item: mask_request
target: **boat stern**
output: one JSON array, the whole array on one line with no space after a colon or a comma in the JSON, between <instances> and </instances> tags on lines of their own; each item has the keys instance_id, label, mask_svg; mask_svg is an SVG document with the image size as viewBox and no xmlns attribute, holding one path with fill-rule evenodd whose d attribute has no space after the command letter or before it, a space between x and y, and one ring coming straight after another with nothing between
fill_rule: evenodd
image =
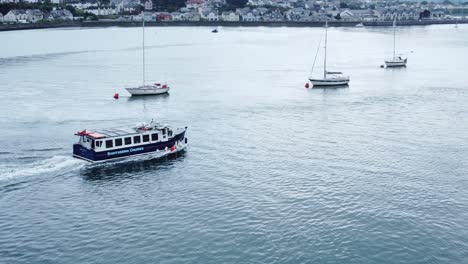
<instances>
[{"instance_id":1,"label":"boat stern","mask_svg":"<svg viewBox=\"0 0 468 264\"><path fill-rule=\"evenodd\" d=\"M80 144L78 143L77 143L73 145L73 157L84 160L90 162L94 162L95 160L95 155L94 151L86 148Z\"/></svg>"}]
</instances>

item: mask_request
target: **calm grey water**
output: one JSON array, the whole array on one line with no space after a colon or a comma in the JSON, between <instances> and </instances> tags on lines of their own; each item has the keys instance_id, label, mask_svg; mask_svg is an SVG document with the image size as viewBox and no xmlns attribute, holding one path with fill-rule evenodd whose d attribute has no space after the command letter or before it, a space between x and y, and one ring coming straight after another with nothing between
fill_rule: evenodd
<instances>
[{"instance_id":1,"label":"calm grey water","mask_svg":"<svg viewBox=\"0 0 468 264\"><path fill-rule=\"evenodd\" d=\"M379 67L392 50L392 30L388 28L331 28L329 32L329 69L343 71L351 76L350 87L343 89L304 89L309 74L322 28L221 28L219 34L210 34L210 28L147 28L147 78L154 81L167 80L173 87L168 97L130 99L122 87L141 83L141 30L136 28L76 29L36 30L0 33L0 263L468 263L468 26L459 25L458 29L449 25L398 28L397 50L409 54L409 66L404 69L383 69ZM187 125L190 148L183 156L162 160L148 160L91 167L71 157L74 132L84 129L129 125L152 118L174 125ZM116 91L123 96L118 100L111 98Z\"/></svg>"}]
</instances>

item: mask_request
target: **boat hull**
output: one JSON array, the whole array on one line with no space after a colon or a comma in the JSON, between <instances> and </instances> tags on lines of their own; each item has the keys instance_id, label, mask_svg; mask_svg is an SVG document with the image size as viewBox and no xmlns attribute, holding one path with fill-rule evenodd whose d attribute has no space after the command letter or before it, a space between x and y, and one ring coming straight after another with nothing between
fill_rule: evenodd
<instances>
[{"instance_id":1,"label":"boat hull","mask_svg":"<svg viewBox=\"0 0 468 264\"><path fill-rule=\"evenodd\" d=\"M137 88L125 88L132 96L135 95L137 96L142 95L156 95L165 94L169 92L169 87L165 88L139 87Z\"/></svg>"},{"instance_id":2,"label":"boat hull","mask_svg":"<svg viewBox=\"0 0 468 264\"><path fill-rule=\"evenodd\" d=\"M402 67L406 66L407 62L406 58L405 60L395 60L385 61L386 68L387 67Z\"/></svg>"},{"instance_id":3,"label":"boat hull","mask_svg":"<svg viewBox=\"0 0 468 264\"><path fill-rule=\"evenodd\" d=\"M84 160L93 163L97 163L122 159L129 157L137 156L142 155L152 155L156 158L157 157L163 157L184 150L187 146L187 140L185 137L185 131L184 131L167 141L129 147L105 151L101 151L97 152L92 149L88 149L79 144L73 144L73 157Z\"/></svg>"},{"instance_id":4,"label":"boat hull","mask_svg":"<svg viewBox=\"0 0 468 264\"><path fill-rule=\"evenodd\" d=\"M349 79L344 79L344 78L342 79L309 79L311 83L312 83L314 87L321 86L341 86L346 85L349 83Z\"/></svg>"}]
</instances>

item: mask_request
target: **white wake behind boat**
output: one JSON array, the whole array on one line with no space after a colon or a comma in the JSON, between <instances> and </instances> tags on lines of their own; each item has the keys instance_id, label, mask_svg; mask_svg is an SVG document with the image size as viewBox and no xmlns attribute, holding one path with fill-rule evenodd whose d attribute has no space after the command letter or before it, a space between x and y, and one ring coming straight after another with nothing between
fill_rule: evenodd
<instances>
[{"instance_id":1,"label":"white wake behind boat","mask_svg":"<svg viewBox=\"0 0 468 264\"><path fill-rule=\"evenodd\" d=\"M143 77L143 85L136 87L132 87L124 88L132 95L157 95L164 94L169 92L170 88L167 84L162 84L158 83L154 84L146 84L145 67L145 16L145 10L147 9L151 9L152 5L150 1L146 1L145 8L142 13L142 55L143 73L142 71Z\"/></svg>"},{"instance_id":2,"label":"white wake behind boat","mask_svg":"<svg viewBox=\"0 0 468 264\"><path fill-rule=\"evenodd\" d=\"M402 67L406 66L407 62L407 58L406 57L402 57L402 55L397 55L396 52L396 44L395 46L396 40L396 18L395 16L393 23L393 56L391 59L385 60L385 63L386 67Z\"/></svg>"},{"instance_id":3,"label":"white wake behind boat","mask_svg":"<svg viewBox=\"0 0 468 264\"><path fill-rule=\"evenodd\" d=\"M314 87L321 86L343 86L348 84L350 80L349 76L344 75L342 72L337 72L327 71L327 33L328 23L326 20L325 29L325 34L324 57L324 67L323 78L316 78L310 77L309 80L311 82ZM312 72L313 74L313 69L315 65L315 61L314 59L314 64L312 68ZM318 51L317 49L317 53L315 58L317 58Z\"/></svg>"}]
</instances>

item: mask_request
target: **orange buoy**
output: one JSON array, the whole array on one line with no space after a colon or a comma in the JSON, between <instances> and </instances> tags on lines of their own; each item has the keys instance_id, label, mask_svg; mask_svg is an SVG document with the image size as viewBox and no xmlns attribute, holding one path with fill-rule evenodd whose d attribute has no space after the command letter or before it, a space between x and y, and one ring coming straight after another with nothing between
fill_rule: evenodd
<instances>
[{"instance_id":1,"label":"orange buoy","mask_svg":"<svg viewBox=\"0 0 468 264\"><path fill-rule=\"evenodd\" d=\"M119 99L119 94L117 93L115 93L113 97L115 99Z\"/></svg>"},{"instance_id":2,"label":"orange buoy","mask_svg":"<svg viewBox=\"0 0 468 264\"><path fill-rule=\"evenodd\" d=\"M309 83L308 81L305 85L305 88L309 88L310 86L309 87Z\"/></svg>"}]
</instances>

